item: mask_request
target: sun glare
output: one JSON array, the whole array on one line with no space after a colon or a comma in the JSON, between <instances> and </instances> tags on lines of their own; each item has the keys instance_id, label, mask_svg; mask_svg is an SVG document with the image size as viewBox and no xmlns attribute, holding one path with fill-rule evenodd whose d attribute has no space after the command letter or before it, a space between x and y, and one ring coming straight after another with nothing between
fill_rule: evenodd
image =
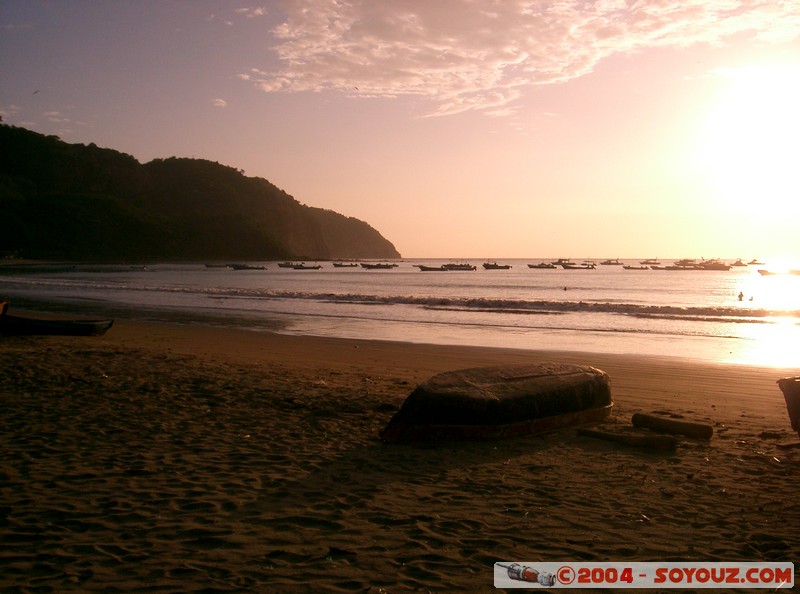
<instances>
[{"instance_id":1,"label":"sun glare","mask_svg":"<svg viewBox=\"0 0 800 594\"><path fill-rule=\"evenodd\" d=\"M719 205L736 211L750 212L755 208L768 214L789 216L800 214L800 168L797 164L798 144L800 133L800 65L775 67L751 67L721 71L717 74L724 80L723 89L710 111L699 144L699 163Z\"/></svg>"}]
</instances>

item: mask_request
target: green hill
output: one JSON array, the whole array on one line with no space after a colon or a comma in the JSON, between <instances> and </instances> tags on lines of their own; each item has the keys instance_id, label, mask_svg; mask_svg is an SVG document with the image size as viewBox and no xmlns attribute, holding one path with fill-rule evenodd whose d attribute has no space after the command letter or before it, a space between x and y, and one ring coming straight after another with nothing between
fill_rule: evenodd
<instances>
[{"instance_id":1,"label":"green hill","mask_svg":"<svg viewBox=\"0 0 800 594\"><path fill-rule=\"evenodd\" d=\"M117 260L298 259L397 258L401 256L390 242L363 221L328 210L305 206L266 180L245 176L236 169L205 160L178 158L159 159L143 164L129 155L94 145L68 144L53 136L46 136L16 127L0 125L0 253L24 258L110 261Z\"/></svg>"}]
</instances>

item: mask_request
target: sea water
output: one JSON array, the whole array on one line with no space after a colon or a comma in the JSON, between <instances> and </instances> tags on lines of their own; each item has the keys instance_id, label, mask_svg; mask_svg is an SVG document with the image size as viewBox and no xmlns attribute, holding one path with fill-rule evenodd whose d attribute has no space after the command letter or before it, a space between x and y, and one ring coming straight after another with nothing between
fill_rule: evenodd
<instances>
[{"instance_id":1,"label":"sea water","mask_svg":"<svg viewBox=\"0 0 800 594\"><path fill-rule=\"evenodd\" d=\"M755 266L733 267L730 271L664 270L629 270L610 265L588 270L534 269L527 266L549 258L504 260L513 267L506 270L485 270L476 259L474 271L424 272L414 265L440 266L447 260L396 261L397 267L385 270L333 267L331 262L320 262L320 270L280 269L275 262L249 262L266 270L239 270L202 263L157 263L144 266L112 265L0 267L0 297L20 306L96 315L209 324L299 334L443 344L659 355L738 363L800 368L800 276L789 274L760 275Z\"/></svg>"}]
</instances>

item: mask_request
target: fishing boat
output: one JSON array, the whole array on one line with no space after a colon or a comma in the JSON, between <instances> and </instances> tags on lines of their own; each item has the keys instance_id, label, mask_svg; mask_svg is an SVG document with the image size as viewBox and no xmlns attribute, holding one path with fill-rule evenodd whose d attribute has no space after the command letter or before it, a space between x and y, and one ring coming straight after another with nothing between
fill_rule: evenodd
<instances>
[{"instance_id":1,"label":"fishing boat","mask_svg":"<svg viewBox=\"0 0 800 594\"><path fill-rule=\"evenodd\" d=\"M295 262L287 261L283 261L285 262L280 262L277 264L279 268L285 268L290 269L294 268L297 263Z\"/></svg>"},{"instance_id":2,"label":"fishing boat","mask_svg":"<svg viewBox=\"0 0 800 594\"><path fill-rule=\"evenodd\" d=\"M594 367L555 363L541 363L524 365L472 368L437 374L415 388L379 435L386 442L400 442L451 439L488 439L547 432L601 421L610 414L613 406L608 375Z\"/></svg>"},{"instance_id":3,"label":"fishing boat","mask_svg":"<svg viewBox=\"0 0 800 594\"><path fill-rule=\"evenodd\" d=\"M549 262L541 262L537 264L528 264L527 266L532 269L557 269L556 264Z\"/></svg>"},{"instance_id":4,"label":"fishing boat","mask_svg":"<svg viewBox=\"0 0 800 594\"><path fill-rule=\"evenodd\" d=\"M618 258L614 259L609 259L605 260L600 263L602 265L610 265L621 266L624 264Z\"/></svg>"},{"instance_id":5,"label":"fishing boat","mask_svg":"<svg viewBox=\"0 0 800 594\"><path fill-rule=\"evenodd\" d=\"M732 266L730 267L745 267L749 265L743 261L742 259L738 259L730 265Z\"/></svg>"},{"instance_id":6,"label":"fishing boat","mask_svg":"<svg viewBox=\"0 0 800 594\"><path fill-rule=\"evenodd\" d=\"M696 259L691 259L685 258L683 259L677 260L671 265L666 266L665 269L674 271L677 270L681 271L688 270L698 270L698 263Z\"/></svg>"},{"instance_id":7,"label":"fishing boat","mask_svg":"<svg viewBox=\"0 0 800 594\"><path fill-rule=\"evenodd\" d=\"M659 259L657 258L652 258L650 259L646 259L642 261L638 263L642 265L653 266L653 265L658 266L659 264Z\"/></svg>"},{"instance_id":8,"label":"fishing boat","mask_svg":"<svg viewBox=\"0 0 800 594\"><path fill-rule=\"evenodd\" d=\"M486 262L482 265L484 269L491 270L505 270L510 269L513 267L507 264L503 265L499 264L496 262Z\"/></svg>"},{"instance_id":9,"label":"fishing boat","mask_svg":"<svg viewBox=\"0 0 800 594\"><path fill-rule=\"evenodd\" d=\"M395 263L369 263L361 262L361 267L371 270L385 270L394 268L399 266Z\"/></svg>"},{"instance_id":10,"label":"fishing boat","mask_svg":"<svg viewBox=\"0 0 800 594\"><path fill-rule=\"evenodd\" d=\"M267 270L267 266L259 266L244 264L231 264L228 266L234 270Z\"/></svg>"},{"instance_id":11,"label":"fishing boat","mask_svg":"<svg viewBox=\"0 0 800 594\"><path fill-rule=\"evenodd\" d=\"M449 270L443 265L439 266L417 265L416 266L419 270L425 272L443 271L445 272Z\"/></svg>"},{"instance_id":12,"label":"fishing boat","mask_svg":"<svg viewBox=\"0 0 800 594\"><path fill-rule=\"evenodd\" d=\"M628 270L648 270L651 268L648 266L641 265L639 266L629 265L625 265L624 264L623 269Z\"/></svg>"},{"instance_id":13,"label":"fishing boat","mask_svg":"<svg viewBox=\"0 0 800 594\"><path fill-rule=\"evenodd\" d=\"M718 259L713 259L709 260L703 260L698 266L700 270L719 271L727 271L731 269L731 265L725 263Z\"/></svg>"},{"instance_id":14,"label":"fishing boat","mask_svg":"<svg viewBox=\"0 0 800 594\"><path fill-rule=\"evenodd\" d=\"M48 335L69 336L101 336L113 325L113 320L51 319L34 318L11 315L6 313L7 304L3 304L0 316L0 335L13 336Z\"/></svg>"},{"instance_id":15,"label":"fishing boat","mask_svg":"<svg viewBox=\"0 0 800 594\"><path fill-rule=\"evenodd\" d=\"M338 268L349 268L358 267L359 265L358 263L354 262L333 262L333 267Z\"/></svg>"},{"instance_id":16,"label":"fishing boat","mask_svg":"<svg viewBox=\"0 0 800 594\"><path fill-rule=\"evenodd\" d=\"M452 271L473 271L477 269L477 267L465 262L460 263L448 263L443 265L447 270Z\"/></svg>"},{"instance_id":17,"label":"fishing boat","mask_svg":"<svg viewBox=\"0 0 800 594\"><path fill-rule=\"evenodd\" d=\"M292 268L295 270L318 270L322 268L322 266L318 264L314 265L307 264L303 263L298 263L300 264L295 264Z\"/></svg>"},{"instance_id":18,"label":"fishing boat","mask_svg":"<svg viewBox=\"0 0 800 594\"><path fill-rule=\"evenodd\" d=\"M596 264L591 261L586 261L580 264L564 263L560 265L566 270L592 270L596 268Z\"/></svg>"}]
</instances>

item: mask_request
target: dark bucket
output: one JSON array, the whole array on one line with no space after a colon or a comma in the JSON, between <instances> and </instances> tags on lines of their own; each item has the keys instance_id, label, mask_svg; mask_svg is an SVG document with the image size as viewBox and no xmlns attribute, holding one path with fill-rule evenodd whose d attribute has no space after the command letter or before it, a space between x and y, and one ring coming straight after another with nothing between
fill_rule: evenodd
<instances>
[{"instance_id":1,"label":"dark bucket","mask_svg":"<svg viewBox=\"0 0 800 594\"><path fill-rule=\"evenodd\" d=\"M783 378L777 381L779 387L783 393L786 403L787 409L791 424L793 430L797 431L800 436L800 377L792 377L788 378Z\"/></svg>"}]
</instances>

